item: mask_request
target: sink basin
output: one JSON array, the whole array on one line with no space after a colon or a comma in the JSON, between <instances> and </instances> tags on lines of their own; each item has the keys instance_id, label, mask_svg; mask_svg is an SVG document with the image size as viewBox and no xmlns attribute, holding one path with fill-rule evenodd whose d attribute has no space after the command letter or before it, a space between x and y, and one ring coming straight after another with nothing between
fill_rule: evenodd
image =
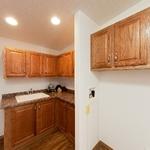
<instances>
[{"instance_id":1,"label":"sink basin","mask_svg":"<svg viewBox=\"0 0 150 150\"><path fill-rule=\"evenodd\" d=\"M17 96L15 97L18 103L19 102L24 102L28 101L35 100L43 98L47 98L50 96L44 93L34 93L36 94L23 95Z\"/></svg>"}]
</instances>

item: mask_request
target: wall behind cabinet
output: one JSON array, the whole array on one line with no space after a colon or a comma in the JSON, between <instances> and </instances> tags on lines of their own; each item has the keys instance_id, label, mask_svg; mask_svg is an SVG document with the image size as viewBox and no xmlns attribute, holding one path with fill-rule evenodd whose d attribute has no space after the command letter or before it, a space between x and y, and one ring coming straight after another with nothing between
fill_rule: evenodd
<instances>
[{"instance_id":1,"label":"wall behind cabinet","mask_svg":"<svg viewBox=\"0 0 150 150\"><path fill-rule=\"evenodd\" d=\"M115 150L143 150L147 147L145 150L149 150L150 146L150 117L149 118L150 110L150 70L140 70L136 71L114 71L102 72L99 76L99 91L100 95L99 102L99 135L101 140L105 142Z\"/></svg>"},{"instance_id":2,"label":"wall behind cabinet","mask_svg":"<svg viewBox=\"0 0 150 150\"><path fill-rule=\"evenodd\" d=\"M150 116L149 118L150 110L150 70L139 70L137 71L114 71L99 72L99 113L99 139L105 142L109 145L115 150L150 150ZM105 25L99 27L98 30L109 25L129 16L150 6L150 0L144 0L124 12L106 23Z\"/></svg>"},{"instance_id":3,"label":"wall behind cabinet","mask_svg":"<svg viewBox=\"0 0 150 150\"><path fill-rule=\"evenodd\" d=\"M62 77L58 79L59 83L63 86L68 87L66 88L70 89L74 90L74 77Z\"/></svg>"},{"instance_id":4,"label":"wall behind cabinet","mask_svg":"<svg viewBox=\"0 0 150 150\"><path fill-rule=\"evenodd\" d=\"M85 149L89 149L96 144L96 137L97 135L95 131L99 132L99 139L105 142L115 150L150 150L150 116L149 118L150 110L150 70L126 71L118 71L94 72L90 72L89 60L90 56L90 43L89 34L96 31L89 30L92 20L88 19L85 26L84 22L86 17L82 12L78 12L75 17L75 38L76 60L76 77L75 82L76 96L75 94L76 102L76 149L79 150ZM150 6L150 0L145 0L124 12L118 16L109 21L105 24L101 26L97 27L97 31L116 22ZM94 85L96 88L96 99L95 104L98 105L98 109L99 113L98 117L94 116L96 108L92 106L91 114L87 117L84 113L84 109L88 100L88 88ZM94 128L97 124L99 128ZM97 88L97 82L99 85ZM79 62L82 60L82 63Z\"/></svg>"},{"instance_id":5,"label":"wall behind cabinet","mask_svg":"<svg viewBox=\"0 0 150 150\"><path fill-rule=\"evenodd\" d=\"M55 84L59 84L58 83L56 78L29 78L31 79L23 78L14 78L6 79L6 81L3 77L3 66L2 57L3 59L2 53L4 49L6 46L9 47L28 50L34 50L45 53L52 54L56 55L59 54L58 51L48 49L50 48L45 48L40 46L31 44L18 41L5 38L0 37L0 100L1 98L1 94L12 92L14 92L28 90L32 87L34 89L40 89L47 88L47 87L50 82ZM0 137L3 133L3 112L4 111L0 110Z\"/></svg>"}]
</instances>

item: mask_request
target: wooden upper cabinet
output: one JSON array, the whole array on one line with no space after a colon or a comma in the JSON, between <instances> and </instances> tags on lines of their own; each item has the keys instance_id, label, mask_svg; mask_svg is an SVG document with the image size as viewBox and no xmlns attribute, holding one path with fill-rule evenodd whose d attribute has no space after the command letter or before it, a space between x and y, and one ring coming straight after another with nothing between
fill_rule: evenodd
<instances>
[{"instance_id":1,"label":"wooden upper cabinet","mask_svg":"<svg viewBox=\"0 0 150 150\"><path fill-rule=\"evenodd\" d=\"M111 53L113 49L114 43L113 45L114 39L114 30L113 26L111 26L92 35L91 36L91 67L92 69L101 68L107 68L112 66L112 57Z\"/></svg>"},{"instance_id":2,"label":"wooden upper cabinet","mask_svg":"<svg viewBox=\"0 0 150 150\"><path fill-rule=\"evenodd\" d=\"M57 74L58 76L62 76L63 72L64 68L63 70L63 64L64 58L61 56L63 55L57 57Z\"/></svg>"},{"instance_id":3,"label":"wooden upper cabinet","mask_svg":"<svg viewBox=\"0 0 150 150\"><path fill-rule=\"evenodd\" d=\"M14 141L12 141L13 145L19 144L19 143L24 141L34 136L35 136L35 115L34 104L28 104L30 105L21 106L14 108L13 108L11 113L12 117L12 129L11 133L8 134L11 134L12 132L12 139L10 139Z\"/></svg>"},{"instance_id":4,"label":"wooden upper cabinet","mask_svg":"<svg viewBox=\"0 0 150 150\"><path fill-rule=\"evenodd\" d=\"M73 52L69 52L64 54L63 54L59 56L58 57L57 61L58 73L59 76L70 77L74 76L74 54Z\"/></svg>"},{"instance_id":5,"label":"wooden upper cabinet","mask_svg":"<svg viewBox=\"0 0 150 150\"><path fill-rule=\"evenodd\" d=\"M53 127L55 122L54 123L55 108L55 104L54 100L49 100L49 101L38 103L36 109L37 107L37 114L36 119L37 117L36 121L37 125L36 123L36 130L37 134L41 133L52 127Z\"/></svg>"},{"instance_id":6,"label":"wooden upper cabinet","mask_svg":"<svg viewBox=\"0 0 150 150\"><path fill-rule=\"evenodd\" d=\"M142 68L140 69L146 68L150 68L150 32L149 28L150 24L150 8L143 10L143 11L129 17L109 27L91 35L91 69L105 69L109 70L109 66L112 69L127 69Z\"/></svg>"},{"instance_id":7,"label":"wooden upper cabinet","mask_svg":"<svg viewBox=\"0 0 150 150\"><path fill-rule=\"evenodd\" d=\"M145 22L143 14L138 14L133 16L132 16L122 21L115 24L115 46L114 51L115 49L114 56L114 63L116 67L129 66L145 65L147 62L147 53L146 49L143 49L143 44L144 44L142 40L143 36L143 30Z\"/></svg>"},{"instance_id":8,"label":"wooden upper cabinet","mask_svg":"<svg viewBox=\"0 0 150 150\"><path fill-rule=\"evenodd\" d=\"M50 76L48 77L52 76L56 76L57 75L56 68L56 60L57 60L56 56L46 55L44 55L43 58L43 75L46 76Z\"/></svg>"},{"instance_id":9,"label":"wooden upper cabinet","mask_svg":"<svg viewBox=\"0 0 150 150\"><path fill-rule=\"evenodd\" d=\"M5 76L8 77L21 77L26 76L26 62L25 57L26 55L24 51L17 50L13 49L6 48L4 54L5 52Z\"/></svg>"},{"instance_id":10,"label":"wooden upper cabinet","mask_svg":"<svg viewBox=\"0 0 150 150\"><path fill-rule=\"evenodd\" d=\"M70 53L63 54L64 63L63 66L64 64L64 69L63 76L73 76L73 70L74 72L73 67L73 53L72 52L68 52Z\"/></svg>"},{"instance_id":11,"label":"wooden upper cabinet","mask_svg":"<svg viewBox=\"0 0 150 150\"><path fill-rule=\"evenodd\" d=\"M75 65L75 61L74 56L75 58L74 53L74 51L68 53L71 53L69 54L70 56L69 55L67 61L68 59L68 67L67 65L68 69L68 75L71 77L75 76L74 75L74 70L75 66L73 65Z\"/></svg>"},{"instance_id":12,"label":"wooden upper cabinet","mask_svg":"<svg viewBox=\"0 0 150 150\"><path fill-rule=\"evenodd\" d=\"M50 77L59 76L70 77L74 76L74 52L70 52L57 56L56 56L45 54L35 52L25 51L13 49L8 49L8 48L3 52L5 53L4 57L5 61L5 77L21 77L25 76L30 77L40 77L45 76Z\"/></svg>"},{"instance_id":13,"label":"wooden upper cabinet","mask_svg":"<svg viewBox=\"0 0 150 150\"><path fill-rule=\"evenodd\" d=\"M26 54L27 58L26 56L27 62L27 73L29 77L38 77L42 75L42 65L43 55L39 53L33 52L27 52Z\"/></svg>"}]
</instances>

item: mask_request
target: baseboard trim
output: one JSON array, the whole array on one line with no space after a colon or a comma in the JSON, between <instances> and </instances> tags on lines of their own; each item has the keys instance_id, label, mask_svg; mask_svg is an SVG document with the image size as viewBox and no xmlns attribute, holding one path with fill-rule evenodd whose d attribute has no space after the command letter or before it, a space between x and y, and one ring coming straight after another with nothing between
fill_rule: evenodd
<instances>
[{"instance_id":1,"label":"baseboard trim","mask_svg":"<svg viewBox=\"0 0 150 150\"><path fill-rule=\"evenodd\" d=\"M103 142L101 141L99 141L95 146L93 149L94 150L114 150L112 148Z\"/></svg>"}]
</instances>

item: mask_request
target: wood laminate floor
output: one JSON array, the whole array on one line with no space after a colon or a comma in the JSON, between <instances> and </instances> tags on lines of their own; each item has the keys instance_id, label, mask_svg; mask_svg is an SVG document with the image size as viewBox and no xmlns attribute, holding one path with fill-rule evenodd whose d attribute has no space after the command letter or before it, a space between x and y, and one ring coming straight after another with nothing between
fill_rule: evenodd
<instances>
[{"instance_id":1,"label":"wood laminate floor","mask_svg":"<svg viewBox=\"0 0 150 150\"><path fill-rule=\"evenodd\" d=\"M69 141L68 140L61 132L56 132L52 134L47 136L43 139L42 139L36 143L33 144L27 147L26 147L18 150L75 150L74 145ZM0 150L4 150L2 145L0 145Z\"/></svg>"}]
</instances>

